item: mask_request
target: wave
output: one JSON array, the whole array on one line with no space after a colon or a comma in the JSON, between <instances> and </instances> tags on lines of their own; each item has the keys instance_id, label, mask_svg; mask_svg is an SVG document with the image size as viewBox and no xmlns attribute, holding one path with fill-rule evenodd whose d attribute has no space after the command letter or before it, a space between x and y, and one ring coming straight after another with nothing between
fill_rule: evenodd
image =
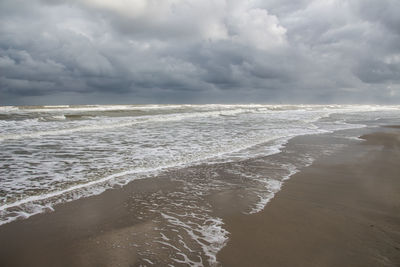
<instances>
[{"instance_id":1,"label":"wave","mask_svg":"<svg viewBox=\"0 0 400 267\"><path fill-rule=\"evenodd\" d=\"M43 136L56 135L63 135L78 132L84 132L95 131L118 128L127 127L139 124L159 122L167 122L178 121L187 119L211 117L215 117L223 115L232 116L248 111L240 108L235 110L217 111L185 113L178 114L160 115L139 116L129 119L130 120L118 119L116 123L111 120L100 120L97 122L90 122L93 124L91 125L80 126L72 128L48 130L42 131L23 133L4 134L0 136L0 141L30 138L38 138ZM60 116L63 116L68 119L75 118L82 118L85 116L79 115L60 115L58 118L63 118ZM28 122L38 122L37 118L32 120Z\"/></svg>"},{"instance_id":2,"label":"wave","mask_svg":"<svg viewBox=\"0 0 400 267\"><path fill-rule=\"evenodd\" d=\"M283 144L285 144L288 140L295 136L291 136L286 138L282 138L272 137L261 140L257 142L244 145L239 145L227 151L222 151L212 154L208 154L195 158L187 158L160 166L156 166L147 168L137 168L116 173L107 176L97 180L91 181L87 183L75 185L70 187L69 188L40 195L32 196L4 205L0 206L0 212L10 208L22 205L27 203L39 201L59 196L76 190L93 186L97 184L102 184L120 177L137 174L154 174L160 171L173 168L180 167L180 168L204 162L214 158L216 159L225 155L230 154L247 149L258 144L259 144L274 140L280 141L264 153L264 155L271 155L280 152ZM120 181L120 186L133 180L131 178L124 181Z\"/></svg>"},{"instance_id":3,"label":"wave","mask_svg":"<svg viewBox=\"0 0 400 267\"><path fill-rule=\"evenodd\" d=\"M0 112L4 112L5 113L9 112L18 111L19 109L18 107L14 106L0 106Z\"/></svg>"},{"instance_id":4,"label":"wave","mask_svg":"<svg viewBox=\"0 0 400 267\"><path fill-rule=\"evenodd\" d=\"M191 112L187 112L167 114L145 115L129 117L118 117L111 119L105 119L108 117L98 117L94 120L86 122L86 120L95 118L87 114L65 114L42 116L32 119L27 119L14 123L22 129L22 133L13 131L10 135L6 133L0 134L0 141L30 138L38 138L45 136L63 135L78 132L86 132L133 126L139 124L159 122L167 122L178 121L188 119L212 117L224 116L229 117L233 117L245 113L258 113L263 114L270 113L276 117L281 116L286 121L291 115L295 121L299 119L296 113L290 114L286 112L289 110L274 110L269 108L265 108L265 105L202 105L196 106L196 110ZM51 126L50 129L44 129L36 122L43 122L64 121L66 120L70 121L79 120L84 121L80 124L74 124L46 125L46 127ZM315 121L334 112L338 112L338 109L333 109L322 114L317 113L311 118L304 122ZM169 107L185 107L185 109L194 105L175 105L173 106L163 106L164 108ZM116 106L96 107L102 110L112 110ZM158 106L146 106L146 108L161 108ZM34 126L33 131L29 131L29 125ZM298 109L292 112L301 112L304 110ZM85 105L84 109L92 109L93 107L86 107ZM118 105L119 110L124 110ZM14 125L11 121L9 125ZM305 108L302 104L300 107Z\"/></svg>"},{"instance_id":5,"label":"wave","mask_svg":"<svg viewBox=\"0 0 400 267\"><path fill-rule=\"evenodd\" d=\"M280 105L266 104L215 104L197 105L191 104L169 105L160 105L145 105L56 105L34 106L0 106L0 112L15 112L19 111L24 112L72 112L105 111L151 110L186 109L208 110L212 109L216 110L221 109L235 109L239 108L254 109L261 109L273 111L300 110L327 109L345 109L349 110L354 109L370 110L370 111L386 109L389 110L394 109L399 110L400 108L398 105L342 105L338 104L330 105L317 105L313 104L307 105L303 104L299 105L279 104Z\"/></svg>"}]
</instances>

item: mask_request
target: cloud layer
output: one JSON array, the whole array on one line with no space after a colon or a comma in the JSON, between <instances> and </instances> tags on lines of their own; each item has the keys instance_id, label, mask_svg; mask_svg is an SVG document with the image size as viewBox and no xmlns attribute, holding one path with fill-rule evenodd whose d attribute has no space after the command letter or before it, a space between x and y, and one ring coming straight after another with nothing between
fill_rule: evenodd
<instances>
[{"instance_id":1,"label":"cloud layer","mask_svg":"<svg viewBox=\"0 0 400 267\"><path fill-rule=\"evenodd\" d=\"M33 0L28 2L19 0L2 0L0 4L0 104L117 103L231 103L239 102L298 103L400 103L400 23L400 0L270 0L264 1L214 0Z\"/></svg>"}]
</instances>

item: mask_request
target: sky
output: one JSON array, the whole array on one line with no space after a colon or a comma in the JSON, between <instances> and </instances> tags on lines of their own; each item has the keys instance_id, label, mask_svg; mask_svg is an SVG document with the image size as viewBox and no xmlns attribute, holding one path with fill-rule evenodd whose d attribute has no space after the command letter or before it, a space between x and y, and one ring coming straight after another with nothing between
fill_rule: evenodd
<instances>
[{"instance_id":1,"label":"sky","mask_svg":"<svg viewBox=\"0 0 400 267\"><path fill-rule=\"evenodd\" d=\"M91 104L198 103L353 103L400 104L400 0L167 0L0 0L0 105Z\"/></svg>"}]
</instances>

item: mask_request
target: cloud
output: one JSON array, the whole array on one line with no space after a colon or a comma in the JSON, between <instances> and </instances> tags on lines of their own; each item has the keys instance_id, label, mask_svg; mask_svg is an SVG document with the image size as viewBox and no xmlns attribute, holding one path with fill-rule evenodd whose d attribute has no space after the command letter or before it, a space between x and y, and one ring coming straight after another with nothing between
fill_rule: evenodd
<instances>
[{"instance_id":1,"label":"cloud","mask_svg":"<svg viewBox=\"0 0 400 267\"><path fill-rule=\"evenodd\" d=\"M399 102L400 96L396 91L399 87L400 53L400 21L395 11L400 9L398 0L328 0L267 1L253 0L244 1L234 0L117 0L113 1L97 0L33 0L28 3L17 0L2 0L0 4L0 104L37 103L47 100L53 103L118 102L146 103L157 102L380 102Z\"/></svg>"}]
</instances>

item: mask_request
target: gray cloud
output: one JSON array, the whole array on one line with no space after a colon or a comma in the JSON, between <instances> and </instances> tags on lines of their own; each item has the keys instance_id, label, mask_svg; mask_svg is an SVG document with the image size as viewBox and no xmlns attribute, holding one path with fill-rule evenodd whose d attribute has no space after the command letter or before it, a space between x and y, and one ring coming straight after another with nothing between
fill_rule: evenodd
<instances>
[{"instance_id":1,"label":"gray cloud","mask_svg":"<svg viewBox=\"0 0 400 267\"><path fill-rule=\"evenodd\" d=\"M395 0L343 0L321 1L301 0L293 1L185 0L134 0L130 1L80 0L34 0L29 2L17 0L2 0L0 4L0 104L93 103L248 102L308 102L312 103L355 102L398 103L400 99L400 20L396 13L400 8L400 2Z\"/></svg>"}]
</instances>

